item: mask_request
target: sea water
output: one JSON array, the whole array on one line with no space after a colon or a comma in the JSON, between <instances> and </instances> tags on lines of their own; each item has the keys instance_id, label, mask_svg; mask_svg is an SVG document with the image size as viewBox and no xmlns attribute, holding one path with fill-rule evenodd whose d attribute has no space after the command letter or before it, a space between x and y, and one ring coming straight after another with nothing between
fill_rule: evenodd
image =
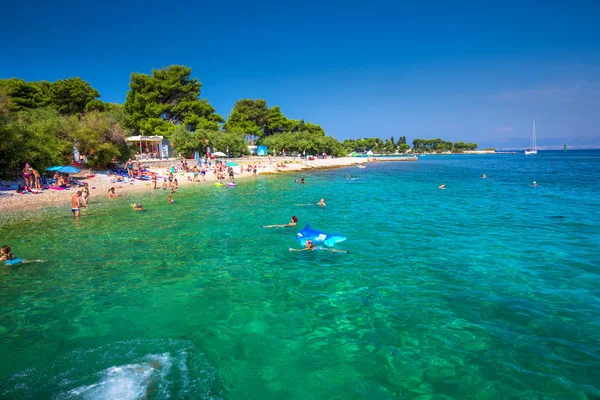
<instances>
[{"instance_id":1,"label":"sea water","mask_svg":"<svg viewBox=\"0 0 600 400\"><path fill-rule=\"evenodd\" d=\"M163 190L137 192L112 200L92 191L92 203L77 221L73 219L69 206L1 215L0 236L19 258L49 260L44 263L0 267L0 399L165 399L600 399L600 213L600 152L569 151L537 154L426 156L415 162L370 163L365 169L352 168L242 179L232 188L203 183L180 189L170 205ZM351 253L289 252L288 247L300 248L294 234L309 222L313 228L348 237L335 247ZM297 228L263 229L261 225L287 223L294 214L300 220ZM144 203L145 212L131 210L131 202ZM311 205L324 196L327 207ZM306 185L293 182L304 176Z\"/></svg>"}]
</instances>

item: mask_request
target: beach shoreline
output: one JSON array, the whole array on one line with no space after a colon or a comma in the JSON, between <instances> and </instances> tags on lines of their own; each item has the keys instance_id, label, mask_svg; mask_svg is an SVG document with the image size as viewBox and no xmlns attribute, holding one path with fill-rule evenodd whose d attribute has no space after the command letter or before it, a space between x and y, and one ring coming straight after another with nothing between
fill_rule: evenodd
<instances>
[{"instance_id":1,"label":"beach shoreline","mask_svg":"<svg viewBox=\"0 0 600 400\"><path fill-rule=\"evenodd\" d=\"M241 180L263 175L274 175L284 173L298 173L319 170L343 168L373 162L373 158L366 158L348 157L307 160L289 157L285 158L279 157L268 159L264 157L247 157L227 160L239 164L234 168L235 180ZM73 187L68 190L57 190L47 189L39 194L18 194L16 190L0 192L0 212L21 212L34 209L41 209L62 206L70 208L70 198L81 188ZM118 195L122 196L141 191L152 191L150 180L127 180L123 182L112 182L118 178L123 178L107 171L99 171L83 170L81 174L76 175L95 176L79 180L89 184L91 202L99 196L106 197L109 188L115 187ZM181 159L171 159L158 162L142 161L142 167L149 171L157 174L157 190L162 190L163 177L168 175L168 169L172 164L178 168L181 164ZM207 172L205 183L200 176L200 182L192 182L193 173L175 173L180 188L196 184L200 185L213 183L217 181L217 177L212 170ZM257 174L240 170L257 165ZM22 180L17 181L3 181L4 184L12 185L23 184ZM404 159L380 160L385 162L394 161L417 161ZM196 165L196 160L187 160L188 165ZM170 187L165 193L171 193ZM231 182L228 177L225 182Z\"/></svg>"}]
</instances>

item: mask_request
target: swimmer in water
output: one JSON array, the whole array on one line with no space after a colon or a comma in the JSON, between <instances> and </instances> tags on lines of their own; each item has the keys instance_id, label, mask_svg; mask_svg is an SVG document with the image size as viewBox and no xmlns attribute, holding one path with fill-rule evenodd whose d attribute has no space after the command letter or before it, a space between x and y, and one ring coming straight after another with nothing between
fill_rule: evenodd
<instances>
[{"instance_id":1,"label":"swimmer in water","mask_svg":"<svg viewBox=\"0 0 600 400\"><path fill-rule=\"evenodd\" d=\"M171 204L175 203L175 200L172 198L173 197L169 195L168 197L168 201L170 205Z\"/></svg>"},{"instance_id":2,"label":"swimmer in water","mask_svg":"<svg viewBox=\"0 0 600 400\"><path fill-rule=\"evenodd\" d=\"M303 184L305 184L305 179L303 178L302 177L300 183Z\"/></svg>"},{"instance_id":3,"label":"swimmer in water","mask_svg":"<svg viewBox=\"0 0 600 400\"><path fill-rule=\"evenodd\" d=\"M271 228L288 227L292 227L297 225L298 219L296 216L292 216L290 223L286 224L278 224L272 225L262 226L262 228Z\"/></svg>"},{"instance_id":4,"label":"swimmer in water","mask_svg":"<svg viewBox=\"0 0 600 400\"><path fill-rule=\"evenodd\" d=\"M534 187L539 185L534 181L532 184L533 187L534 185Z\"/></svg>"},{"instance_id":5,"label":"swimmer in water","mask_svg":"<svg viewBox=\"0 0 600 400\"><path fill-rule=\"evenodd\" d=\"M346 176L346 180L350 180L350 176L348 173Z\"/></svg>"},{"instance_id":6,"label":"swimmer in water","mask_svg":"<svg viewBox=\"0 0 600 400\"><path fill-rule=\"evenodd\" d=\"M16 258L12 252L10 247L5 245L1 247L0 252L0 261L14 261L19 264L36 263L46 262L44 261L46 260L23 260Z\"/></svg>"},{"instance_id":7,"label":"swimmer in water","mask_svg":"<svg viewBox=\"0 0 600 400\"><path fill-rule=\"evenodd\" d=\"M325 207L326 206L325 199L323 198L321 198L319 202L318 201L317 205Z\"/></svg>"},{"instance_id":8,"label":"swimmer in water","mask_svg":"<svg viewBox=\"0 0 600 400\"><path fill-rule=\"evenodd\" d=\"M137 211L143 211L143 209L142 204L133 203L132 205L131 203L132 208Z\"/></svg>"},{"instance_id":9,"label":"swimmer in water","mask_svg":"<svg viewBox=\"0 0 600 400\"><path fill-rule=\"evenodd\" d=\"M2 247L0 250L0 260L4 261L9 260L14 260L15 258L14 254L11 253L11 248L8 246L2 246Z\"/></svg>"},{"instance_id":10,"label":"swimmer in water","mask_svg":"<svg viewBox=\"0 0 600 400\"><path fill-rule=\"evenodd\" d=\"M297 251L295 252L309 251L320 250L325 251L336 252L345 253L349 254L350 252L346 250L337 250L319 246L320 247L315 247L311 239L307 240L306 240L304 249L297 249L289 248L289 251Z\"/></svg>"},{"instance_id":11,"label":"swimmer in water","mask_svg":"<svg viewBox=\"0 0 600 400\"><path fill-rule=\"evenodd\" d=\"M482 177L484 179L488 178L487 177L486 174L483 174Z\"/></svg>"},{"instance_id":12,"label":"swimmer in water","mask_svg":"<svg viewBox=\"0 0 600 400\"><path fill-rule=\"evenodd\" d=\"M439 186L439 189L445 190L446 188L445 184L443 184Z\"/></svg>"}]
</instances>

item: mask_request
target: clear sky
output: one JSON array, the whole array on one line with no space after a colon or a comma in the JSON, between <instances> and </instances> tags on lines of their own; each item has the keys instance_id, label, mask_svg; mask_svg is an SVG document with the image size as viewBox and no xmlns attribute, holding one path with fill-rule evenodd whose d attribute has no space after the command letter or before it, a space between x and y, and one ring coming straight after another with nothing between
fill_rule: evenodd
<instances>
[{"instance_id":1,"label":"clear sky","mask_svg":"<svg viewBox=\"0 0 600 400\"><path fill-rule=\"evenodd\" d=\"M226 118L237 100L244 98L265 99L270 106L279 105L286 116L321 124L328 134L337 138L378 137L436 138L478 142L480 146L523 147L530 142L532 120L536 120L538 145L600 145L600 7L597 1L502 1L492 2L422 1L400 2L307 1L285 2L229 1L44 1L4 2L0 19L0 77L18 77L27 80L55 80L80 75L100 91L103 101L124 102L131 72L150 73L152 69L175 64L187 65L203 84L202 95Z\"/></svg>"}]
</instances>

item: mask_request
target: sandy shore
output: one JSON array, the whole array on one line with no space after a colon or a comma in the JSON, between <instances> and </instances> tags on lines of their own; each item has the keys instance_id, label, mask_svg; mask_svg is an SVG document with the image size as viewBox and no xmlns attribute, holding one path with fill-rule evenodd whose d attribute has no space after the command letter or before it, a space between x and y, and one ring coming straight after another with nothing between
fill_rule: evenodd
<instances>
[{"instance_id":1,"label":"sandy shore","mask_svg":"<svg viewBox=\"0 0 600 400\"><path fill-rule=\"evenodd\" d=\"M285 159L278 157L270 161L264 157L255 157L230 160L238 164L234 169L235 180L251 178L255 176L250 172L240 170L249 166L258 165L257 174L273 174L306 171L310 170L346 167L371 162L366 158L356 158L352 157L319 159L308 161L289 157ZM63 205L70 209L70 198L79 189L75 187L68 190L45 190L39 194L21 194L13 191L0 191L0 211L21 211ZM106 197L109 188L115 187L117 195L125 195L130 192L144 190L148 191L152 190L150 181L128 179L124 182L111 182L120 177L104 171L95 171L83 170L78 176L84 176L94 175L94 177L78 179L82 182L88 182L90 189L90 199L99 196ZM168 169L172 164L179 168L181 164L180 159L157 162L142 162L142 167L158 175L157 188L162 186L163 179L161 177L168 175ZM192 182L193 173L179 173L175 174L180 186L209 184L207 183L216 181L216 175L211 171L207 171L205 182ZM6 184L16 185L18 183L23 184L22 180L18 182L2 182ZM195 165L196 160L188 160L188 165ZM278 166L285 162L285 167Z\"/></svg>"}]
</instances>

